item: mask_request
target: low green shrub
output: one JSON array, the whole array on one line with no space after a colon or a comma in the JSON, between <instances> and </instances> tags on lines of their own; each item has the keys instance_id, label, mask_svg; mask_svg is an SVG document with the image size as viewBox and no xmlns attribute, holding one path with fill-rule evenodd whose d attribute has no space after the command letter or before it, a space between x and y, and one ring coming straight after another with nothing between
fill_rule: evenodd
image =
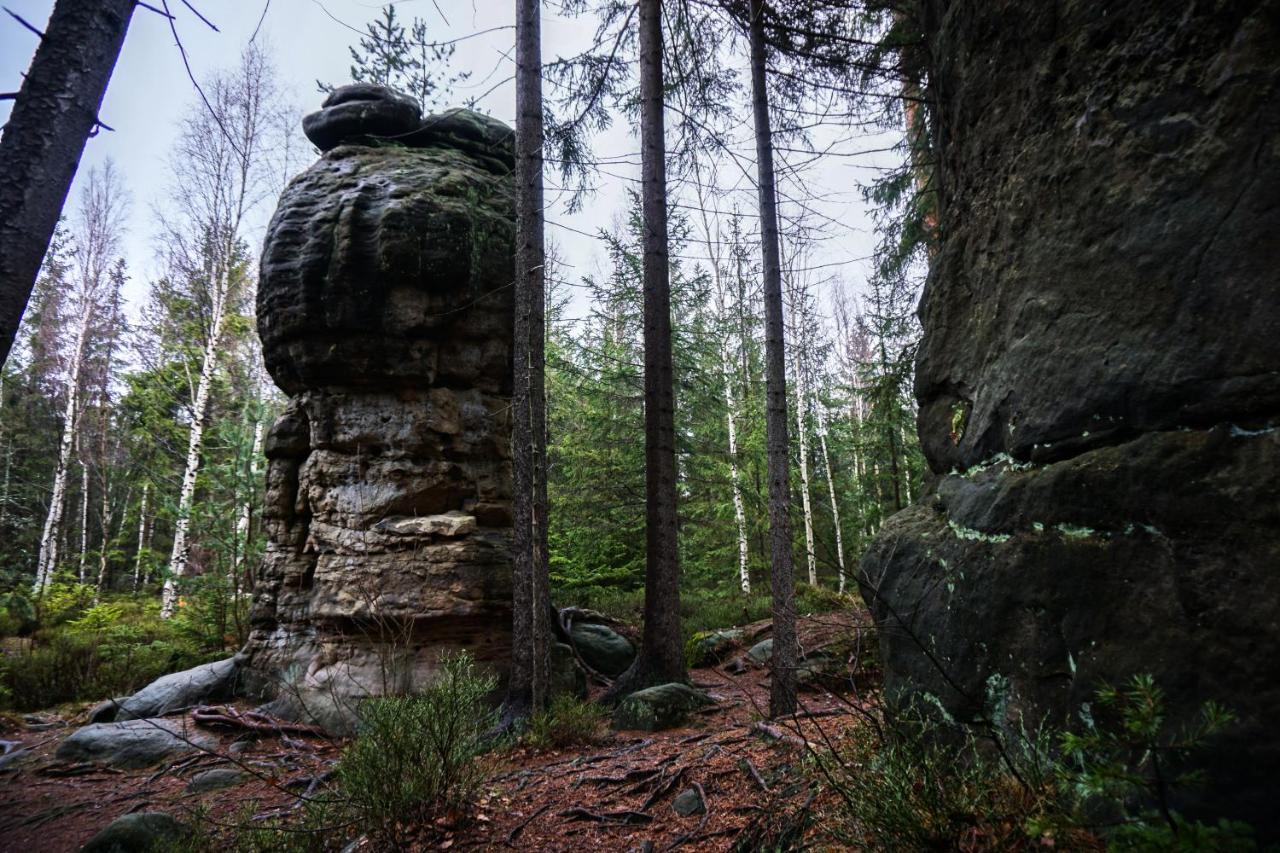
<instances>
[{"instance_id":1,"label":"low green shrub","mask_svg":"<svg viewBox=\"0 0 1280 853\"><path fill-rule=\"evenodd\" d=\"M1138 676L1123 688L1104 687L1083 714L1079 732L996 728L973 729L911 713L892 720L882 714L856 729L840 750L812 756L820 777L842 802L836 818L826 828L842 844L869 850L946 849L1012 849L1048 845L1065 849L1146 851L1197 850L1246 853L1257 849L1248 826L1227 822L1210 825L1186 820L1169 806L1173 792L1206 782L1202 775L1189 769L1196 754L1233 719L1228 711L1207 702L1197 723L1182 731L1169 731L1165 721L1164 698L1149 676Z\"/></svg>"},{"instance_id":2,"label":"low green shrub","mask_svg":"<svg viewBox=\"0 0 1280 853\"><path fill-rule=\"evenodd\" d=\"M493 677L479 674L468 654L445 659L437 682L414 696L369 698L361 706L357 737L343 753L336 771L341 805L355 825L363 827L380 846L398 848L408 841L407 833L434 825L438 817L454 823L465 816L484 778L485 767L480 758L490 745L486 735L497 722L489 700L497 682Z\"/></svg>"},{"instance_id":3,"label":"low green shrub","mask_svg":"<svg viewBox=\"0 0 1280 853\"><path fill-rule=\"evenodd\" d=\"M609 715L607 710L598 704L583 701L568 695L561 695L554 698L547 709L533 716L524 737L524 743L536 749L562 749L574 746L584 746L598 743L605 739L607 722Z\"/></svg>"},{"instance_id":4,"label":"low green shrub","mask_svg":"<svg viewBox=\"0 0 1280 853\"><path fill-rule=\"evenodd\" d=\"M197 665L222 656L222 650L204 651L190 642L174 626L159 619L154 611L136 603L121 600L94 604L82 602L74 607L66 606L69 596L58 599L57 624L41 629L0 658L0 699L10 708L24 712L73 701L92 701L132 693L160 676Z\"/></svg>"}]
</instances>

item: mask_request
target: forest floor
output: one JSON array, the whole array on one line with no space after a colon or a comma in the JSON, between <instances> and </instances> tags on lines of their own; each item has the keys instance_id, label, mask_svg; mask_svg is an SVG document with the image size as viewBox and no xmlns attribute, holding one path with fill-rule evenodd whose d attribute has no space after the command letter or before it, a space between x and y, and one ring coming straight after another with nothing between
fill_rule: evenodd
<instances>
[{"instance_id":1,"label":"forest floor","mask_svg":"<svg viewBox=\"0 0 1280 853\"><path fill-rule=\"evenodd\" d=\"M691 680L718 701L681 728L654 733L609 731L594 745L566 750L534 750L519 745L492 756L489 779L466 825L424 827L415 849L489 849L634 851L759 849L772 846L782 834L816 843L821 813L833 804L821 791L806 754L835 748L858 729L862 711L876 702L874 671L863 666L856 696L851 683L804 688L797 716L767 723L768 672L755 665L737 674L715 665L691 670ZM66 765L53 757L58 743L84 720L71 713L20 717L0 737L27 753L0 766L0 851L72 851L118 816L137 811L166 811L183 820L199 819L213 835L295 810L302 794L334 767L343 743L300 734L245 737L244 733L222 732L218 750L186 756L163 767L124 771L89 765ZM843 612L802 618L800 642L806 651L858 633L869 623L865 612ZM239 768L247 777L234 787L201 794L186 790L192 775L214 767ZM672 807L674 797L690 789L700 792L706 811L683 818ZM747 627L747 637L767 635L767 622Z\"/></svg>"}]
</instances>

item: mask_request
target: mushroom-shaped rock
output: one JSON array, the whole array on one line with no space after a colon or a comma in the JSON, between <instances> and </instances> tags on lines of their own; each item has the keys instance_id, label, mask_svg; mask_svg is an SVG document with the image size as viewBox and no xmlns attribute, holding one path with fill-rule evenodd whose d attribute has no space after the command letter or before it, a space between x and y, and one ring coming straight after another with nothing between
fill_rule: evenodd
<instances>
[{"instance_id":1,"label":"mushroom-shaped rock","mask_svg":"<svg viewBox=\"0 0 1280 853\"><path fill-rule=\"evenodd\" d=\"M265 238L258 292L258 328L268 371L291 399L265 442L268 465L264 516L268 542L257 584L244 675L246 691L272 701L272 711L317 721L339 732L349 728L363 697L422 688L436 675L441 657L464 649L501 677L510 658L510 406L514 232L509 127L462 110L419 121L395 94L375 86L335 89L318 118L309 119L308 133L334 131L321 145L341 140L285 189ZM411 117L414 133L385 145L386 131L407 126ZM360 116L379 116L376 129Z\"/></svg>"},{"instance_id":2,"label":"mushroom-shaped rock","mask_svg":"<svg viewBox=\"0 0 1280 853\"><path fill-rule=\"evenodd\" d=\"M371 84L360 83L334 88L322 104L322 109L303 118L303 129L308 138L323 152L345 143L363 144L380 140L397 141L417 130L421 122L421 109L413 99L387 87Z\"/></svg>"}]
</instances>

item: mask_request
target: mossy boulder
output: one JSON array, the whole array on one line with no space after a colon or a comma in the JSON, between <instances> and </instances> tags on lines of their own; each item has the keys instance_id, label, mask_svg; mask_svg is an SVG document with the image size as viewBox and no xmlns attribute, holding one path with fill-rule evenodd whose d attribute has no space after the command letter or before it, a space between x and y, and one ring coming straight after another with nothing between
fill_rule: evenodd
<instances>
[{"instance_id":1,"label":"mossy boulder","mask_svg":"<svg viewBox=\"0 0 1280 853\"><path fill-rule=\"evenodd\" d=\"M139 812L118 818L91 838L81 849L85 853L148 853L176 848L179 843L190 836L191 829L170 815L162 812Z\"/></svg>"},{"instance_id":2,"label":"mossy boulder","mask_svg":"<svg viewBox=\"0 0 1280 853\"><path fill-rule=\"evenodd\" d=\"M574 645L587 665L596 671L609 677L616 677L626 671L634 659L636 652L634 646L626 638L604 625L588 623L574 625L571 630L571 635Z\"/></svg>"},{"instance_id":3,"label":"mossy boulder","mask_svg":"<svg viewBox=\"0 0 1280 853\"><path fill-rule=\"evenodd\" d=\"M552 696L568 695L584 699L587 695L587 684L586 675L577 661L572 648L563 642L552 644L550 672L551 690Z\"/></svg>"},{"instance_id":4,"label":"mossy boulder","mask_svg":"<svg viewBox=\"0 0 1280 853\"><path fill-rule=\"evenodd\" d=\"M768 638L757 643L748 650L747 656L752 663L759 665L764 665L768 664L772 657L773 649L773 638Z\"/></svg>"},{"instance_id":5,"label":"mossy boulder","mask_svg":"<svg viewBox=\"0 0 1280 853\"><path fill-rule=\"evenodd\" d=\"M707 694L687 684L674 682L648 688L629 695L618 704L613 717L613 728L624 730L656 731L680 726L692 711L715 704Z\"/></svg>"},{"instance_id":6,"label":"mossy boulder","mask_svg":"<svg viewBox=\"0 0 1280 853\"><path fill-rule=\"evenodd\" d=\"M728 629L698 632L692 636L686 645L686 661L690 667L706 666L721 663L731 651L737 648L744 635L743 629L734 628Z\"/></svg>"}]
</instances>

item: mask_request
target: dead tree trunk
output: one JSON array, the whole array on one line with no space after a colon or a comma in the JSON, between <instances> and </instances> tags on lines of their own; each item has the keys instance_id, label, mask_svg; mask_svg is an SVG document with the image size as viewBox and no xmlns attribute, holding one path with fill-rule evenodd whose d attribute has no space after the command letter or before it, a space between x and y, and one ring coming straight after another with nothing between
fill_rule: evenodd
<instances>
[{"instance_id":1,"label":"dead tree trunk","mask_svg":"<svg viewBox=\"0 0 1280 853\"><path fill-rule=\"evenodd\" d=\"M136 0L58 0L0 138L0 248L0 365L6 361L87 140L97 130L100 105L123 43Z\"/></svg>"}]
</instances>

